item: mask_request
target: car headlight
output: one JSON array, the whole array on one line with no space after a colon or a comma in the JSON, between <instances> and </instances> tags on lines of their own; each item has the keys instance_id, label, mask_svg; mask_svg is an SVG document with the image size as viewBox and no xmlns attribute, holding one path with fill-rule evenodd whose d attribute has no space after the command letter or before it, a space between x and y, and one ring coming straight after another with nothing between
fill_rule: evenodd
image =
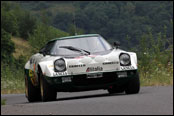
<instances>
[{"instance_id":1,"label":"car headlight","mask_svg":"<svg viewBox=\"0 0 174 116\"><path fill-rule=\"evenodd\" d=\"M122 66L126 66L131 65L130 56L129 55L125 53L121 53L119 59L120 57L120 65Z\"/></svg>"},{"instance_id":2,"label":"car headlight","mask_svg":"<svg viewBox=\"0 0 174 116\"><path fill-rule=\"evenodd\" d=\"M54 68L56 72L62 72L66 70L66 67L65 60L63 58L56 60L54 63Z\"/></svg>"}]
</instances>

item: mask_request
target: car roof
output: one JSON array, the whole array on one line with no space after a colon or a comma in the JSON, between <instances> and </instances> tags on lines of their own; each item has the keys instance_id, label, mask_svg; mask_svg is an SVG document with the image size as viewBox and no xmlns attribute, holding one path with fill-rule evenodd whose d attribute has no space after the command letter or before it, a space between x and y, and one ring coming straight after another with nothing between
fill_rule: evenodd
<instances>
[{"instance_id":1,"label":"car roof","mask_svg":"<svg viewBox=\"0 0 174 116\"><path fill-rule=\"evenodd\" d=\"M70 39L77 38L90 37L101 36L98 34L83 34L85 35L80 35L70 36L58 38L53 39L48 42L50 42L58 40Z\"/></svg>"}]
</instances>

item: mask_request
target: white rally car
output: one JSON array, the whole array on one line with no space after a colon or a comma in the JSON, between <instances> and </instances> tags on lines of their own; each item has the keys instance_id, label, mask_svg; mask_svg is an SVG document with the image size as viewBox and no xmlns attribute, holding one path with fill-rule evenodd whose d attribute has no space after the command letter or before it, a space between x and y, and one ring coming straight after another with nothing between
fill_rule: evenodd
<instances>
[{"instance_id":1,"label":"white rally car","mask_svg":"<svg viewBox=\"0 0 174 116\"><path fill-rule=\"evenodd\" d=\"M84 35L81 35L58 38L50 41L37 53L32 56L25 65L25 90L26 96L30 102L37 101L49 101L56 100L57 92L70 92L103 89L107 89L110 94L113 93L125 92L127 94L131 94L138 93L140 89L140 85L139 76L137 69L137 58L136 53L123 51L124 50L119 49L117 44L113 47L101 36L98 34L88 34Z\"/></svg>"}]
</instances>

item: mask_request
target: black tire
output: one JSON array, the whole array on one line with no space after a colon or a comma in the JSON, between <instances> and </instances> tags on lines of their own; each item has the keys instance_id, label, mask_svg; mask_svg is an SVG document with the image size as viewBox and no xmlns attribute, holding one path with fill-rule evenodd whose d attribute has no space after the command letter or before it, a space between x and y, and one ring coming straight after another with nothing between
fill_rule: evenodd
<instances>
[{"instance_id":1,"label":"black tire","mask_svg":"<svg viewBox=\"0 0 174 116\"><path fill-rule=\"evenodd\" d=\"M109 94L120 93L124 92L124 88L119 87L115 86L111 87L113 88L106 89L108 90Z\"/></svg>"},{"instance_id":2,"label":"black tire","mask_svg":"<svg viewBox=\"0 0 174 116\"><path fill-rule=\"evenodd\" d=\"M45 79L42 74L41 72L40 74L40 85L41 95L41 99L43 102L50 101L55 101L57 96L57 93L54 88L51 87Z\"/></svg>"},{"instance_id":3,"label":"black tire","mask_svg":"<svg viewBox=\"0 0 174 116\"><path fill-rule=\"evenodd\" d=\"M125 90L125 93L128 94L134 94L139 93L140 89L140 82L139 75L137 72L136 76L137 77L135 77L129 81L128 85Z\"/></svg>"},{"instance_id":4,"label":"black tire","mask_svg":"<svg viewBox=\"0 0 174 116\"><path fill-rule=\"evenodd\" d=\"M25 94L29 102L33 102L40 101L41 100L40 89L32 85L31 81L26 77L28 76L25 76Z\"/></svg>"}]
</instances>

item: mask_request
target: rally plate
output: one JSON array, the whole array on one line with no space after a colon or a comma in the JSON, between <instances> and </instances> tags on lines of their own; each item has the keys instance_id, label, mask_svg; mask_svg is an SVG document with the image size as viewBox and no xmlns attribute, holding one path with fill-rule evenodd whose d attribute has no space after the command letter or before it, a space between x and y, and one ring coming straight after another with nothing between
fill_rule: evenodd
<instances>
[{"instance_id":1,"label":"rally plate","mask_svg":"<svg viewBox=\"0 0 174 116\"><path fill-rule=\"evenodd\" d=\"M87 78L102 78L103 77L103 73L89 73L91 74L87 74Z\"/></svg>"}]
</instances>

